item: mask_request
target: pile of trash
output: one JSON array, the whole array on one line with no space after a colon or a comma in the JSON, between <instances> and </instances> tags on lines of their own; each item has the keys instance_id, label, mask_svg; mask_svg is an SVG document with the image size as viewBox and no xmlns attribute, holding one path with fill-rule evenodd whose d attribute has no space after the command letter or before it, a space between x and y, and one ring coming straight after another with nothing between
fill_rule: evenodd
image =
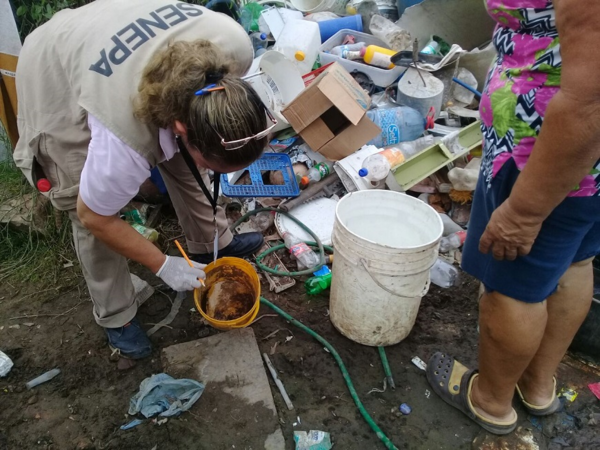
<instances>
[{"instance_id":1,"label":"pile of trash","mask_svg":"<svg viewBox=\"0 0 600 450\"><path fill-rule=\"evenodd\" d=\"M428 0L395 2L387 0L291 0L282 7L263 1L248 1L240 6L233 2L227 10L247 31L254 47L255 59L245 78L254 88L278 122L268 152L248 169L222 176L220 204L225 207L231 225L241 216L262 207L274 207L289 211L318 235L324 245L330 245L337 201L348 193L373 189L384 189L407 193L430 205L439 213L444 225L444 234L440 246L440 257L431 270L432 281L443 288L457 285L459 272L453 264L461 262L460 248L465 240L472 198L478 176L482 143L479 120L479 102L487 68L495 55L489 43L493 26L481 2ZM284 240L289 249L312 238L284 216L273 211L263 211L237 227L237 232L258 231L265 233L267 251L271 241ZM123 217L149 239L155 241L158 234L146 224L147 208L136 205L123 211ZM283 261L273 252L267 266L289 272L311 266L299 260ZM272 290L278 292L296 284L293 278L267 274ZM320 278L306 290L312 293L325 289L331 273L319 273ZM466 30L465 23L478 24ZM308 250L303 256L310 259Z\"/></svg>"}]
</instances>

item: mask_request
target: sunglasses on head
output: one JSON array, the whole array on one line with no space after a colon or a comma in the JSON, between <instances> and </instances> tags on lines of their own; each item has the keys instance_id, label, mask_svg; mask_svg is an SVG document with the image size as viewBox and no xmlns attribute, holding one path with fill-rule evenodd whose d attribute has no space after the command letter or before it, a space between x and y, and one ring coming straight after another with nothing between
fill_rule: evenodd
<instances>
[{"instance_id":1,"label":"sunglasses on head","mask_svg":"<svg viewBox=\"0 0 600 450\"><path fill-rule=\"evenodd\" d=\"M238 149L242 147L252 140L259 140L264 138L268 136L269 134L278 123L266 106L263 106L268 117L273 124L266 129L252 136L246 137L245 138L231 141L226 141L207 119L205 116L205 120L206 122L216 135L220 138L222 146L227 150L234 150Z\"/></svg>"}]
</instances>

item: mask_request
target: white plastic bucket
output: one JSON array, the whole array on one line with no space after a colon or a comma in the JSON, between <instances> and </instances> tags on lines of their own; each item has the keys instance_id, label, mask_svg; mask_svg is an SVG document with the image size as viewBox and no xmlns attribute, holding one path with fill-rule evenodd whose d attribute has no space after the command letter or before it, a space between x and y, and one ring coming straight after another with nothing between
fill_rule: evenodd
<instances>
[{"instance_id":1,"label":"white plastic bucket","mask_svg":"<svg viewBox=\"0 0 600 450\"><path fill-rule=\"evenodd\" d=\"M439 243L443 230L443 224L436 210L417 199L401 193L382 190L367 190L349 194L338 202L332 238L335 254L333 269L330 302L330 315L332 323L343 335L358 343L371 346L383 346L394 345L408 336L415 322L422 297L427 293L429 286L429 270L437 259Z\"/></svg>"},{"instance_id":2,"label":"white plastic bucket","mask_svg":"<svg viewBox=\"0 0 600 450\"><path fill-rule=\"evenodd\" d=\"M289 127L289 124L280 111L299 94L305 87L300 73L295 65L291 62L282 54L276 51L269 50L254 60L249 75L259 72L264 72L260 75L251 77L247 80L253 87L262 100L278 121L278 125L274 129L275 132Z\"/></svg>"},{"instance_id":3,"label":"white plastic bucket","mask_svg":"<svg viewBox=\"0 0 600 450\"><path fill-rule=\"evenodd\" d=\"M335 13L339 15L346 14L346 6L349 0L290 0L292 5L298 10L307 13L312 13L324 11L330 11Z\"/></svg>"}]
</instances>

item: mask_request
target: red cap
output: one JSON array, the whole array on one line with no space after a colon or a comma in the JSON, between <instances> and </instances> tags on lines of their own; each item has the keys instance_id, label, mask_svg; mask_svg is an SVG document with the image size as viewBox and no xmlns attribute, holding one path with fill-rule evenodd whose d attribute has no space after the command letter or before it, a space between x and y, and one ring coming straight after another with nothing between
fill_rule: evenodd
<instances>
[{"instance_id":1,"label":"red cap","mask_svg":"<svg viewBox=\"0 0 600 450\"><path fill-rule=\"evenodd\" d=\"M44 178L38 180L36 185L37 189L41 192L49 192L52 186L48 179Z\"/></svg>"}]
</instances>

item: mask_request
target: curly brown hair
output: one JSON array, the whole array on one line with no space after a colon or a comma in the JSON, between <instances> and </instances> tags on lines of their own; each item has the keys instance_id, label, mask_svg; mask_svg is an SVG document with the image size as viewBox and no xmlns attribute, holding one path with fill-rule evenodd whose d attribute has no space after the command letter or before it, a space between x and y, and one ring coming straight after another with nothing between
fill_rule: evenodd
<instances>
[{"instance_id":1,"label":"curly brown hair","mask_svg":"<svg viewBox=\"0 0 600 450\"><path fill-rule=\"evenodd\" d=\"M208 40L197 40L191 42L183 41L171 42L168 47L156 53L144 69L138 89L139 94L134 103L134 114L139 120L163 128L171 128L176 120L185 124L188 131L188 143L199 150L207 160L232 166L248 165L260 156L267 143L267 138L259 140L252 140L238 150L225 150L215 130L227 141L233 141L257 134L267 128L267 120L263 103L250 84L231 74L236 62L225 60L217 47ZM225 89L198 96L194 93L212 83L225 87Z\"/></svg>"}]
</instances>

